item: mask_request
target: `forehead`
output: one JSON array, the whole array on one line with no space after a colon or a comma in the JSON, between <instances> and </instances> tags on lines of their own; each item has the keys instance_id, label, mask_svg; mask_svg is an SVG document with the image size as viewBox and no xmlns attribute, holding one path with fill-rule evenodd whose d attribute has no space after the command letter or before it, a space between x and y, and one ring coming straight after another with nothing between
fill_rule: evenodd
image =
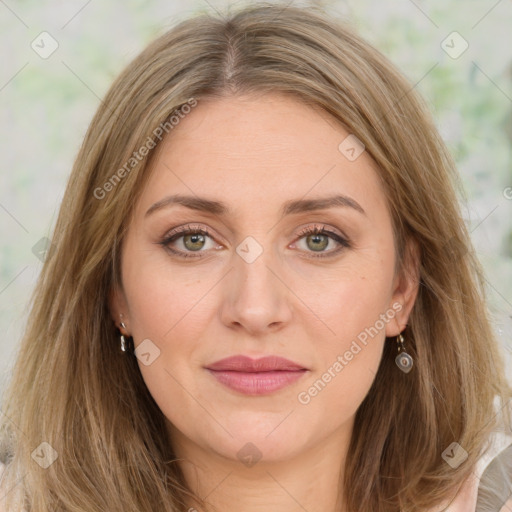
<instances>
[{"instance_id":1,"label":"forehead","mask_svg":"<svg viewBox=\"0 0 512 512\"><path fill-rule=\"evenodd\" d=\"M347 158L346 146L354 145L352 136L328 113L284 94L265 94L200 100L198 104L164 139L152 164L151 175L140 200L141 207L146 209L167 194L183 194L222 200L231 214L241 214L246 209L260 208L272 202L281 212L283 203L292 199L322 197L335 194L356 197L369 206L386 208L383 192L375 163L364 150L357 158ZM361 148L355 145L356 156Z\"/></svg>"}]
</instances>

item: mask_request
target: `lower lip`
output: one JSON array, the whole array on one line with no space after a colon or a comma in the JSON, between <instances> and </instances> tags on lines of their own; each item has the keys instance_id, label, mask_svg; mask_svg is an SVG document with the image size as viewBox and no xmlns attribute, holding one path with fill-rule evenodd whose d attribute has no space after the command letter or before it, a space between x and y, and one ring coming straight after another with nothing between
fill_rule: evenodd
<instances>
[{"instance_id":1,"label":"lower lip","mask_svg":"<svg viewBox=\"0 0 512 512\"><path fill-rule=\"evenodd\" d=\"M249 395L262 395L271 393L279 390L295 382L305 374L307 370L288 371L250 372L224 371L208 370L219 382L236 391Z\"/></svg>"}]
</instances>

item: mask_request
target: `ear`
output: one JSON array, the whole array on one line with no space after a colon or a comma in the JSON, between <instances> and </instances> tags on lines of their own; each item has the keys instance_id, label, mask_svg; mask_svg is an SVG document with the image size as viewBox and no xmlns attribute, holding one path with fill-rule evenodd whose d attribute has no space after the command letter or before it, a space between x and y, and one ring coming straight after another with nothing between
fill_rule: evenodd
<instances>
[{"instance_id":1,"label":"ear","mask_svg":"<svg viewBox=\"0 0 512 512\"><path fill-rule=\"evenodd\" d=\"M122 321L128 328L129 322L128 307L125 295L124 295L123 291L117 288L112 288L109 293L108 302L110 313L113 321L123 335L128 335L128 330L120 325Z\"/></svg>"},{"instance_id":2,"label":"ear","mask_svg":"<svg viewBox=\"0 0 512 512\"><path fill-rule=\"evenodd\" d=\"M393 283L393 294L390 306L396 313L394 319L386 325L386 337L395 337L402 332L408 322L409 317L415 302L419 288L420 274L420 251L417 242L410 237L406 243L403 265L401 269L399 269Z\"/></svg>"}]
</instances>

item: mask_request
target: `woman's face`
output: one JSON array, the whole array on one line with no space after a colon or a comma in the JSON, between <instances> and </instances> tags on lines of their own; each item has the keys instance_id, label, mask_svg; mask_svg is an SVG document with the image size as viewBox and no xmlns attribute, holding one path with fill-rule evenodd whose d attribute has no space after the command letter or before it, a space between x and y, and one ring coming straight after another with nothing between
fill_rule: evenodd
<instances>
[{"instance_id":1,"label":"woman's face","mask_svg":"<svg viewBox=\"0 0 512 512\"><path fill-rule=\"evenodd\" d=\"M187 447L201 453L216 454L234 461L285 460L320 446L344 446L350 436L355 412L368 392L380 364L385 336L396 336L405 326L416 292L414 282L394 275L395 257L391 220L382 188L370 157L329 115L281 94L201 100L162 143L150 178L138 202L122 248L122 289L113 294L112 312L118 325L121 313L128 333L134 338L140 370L149 391L169 422L169 431L178 452ZM212 364L235 355L257 360L269 356L283 357L297 365L294 369L278 361L275 366L228 366L212 371ZM383 364L396 365L393 358Z\"/></svg>"}]
</instances>

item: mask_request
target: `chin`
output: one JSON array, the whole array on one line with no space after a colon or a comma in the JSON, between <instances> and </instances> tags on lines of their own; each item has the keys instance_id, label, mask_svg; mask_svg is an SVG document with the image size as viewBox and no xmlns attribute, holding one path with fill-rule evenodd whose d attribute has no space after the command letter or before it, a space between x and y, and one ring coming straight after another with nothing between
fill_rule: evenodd
<instances>
[{"instance_id":1,"label":"chin","mask_svg":"<svg viewBox=\"0 0 512 512\"><path fill-rule=\"evenodd\" d=\"M248 435L245 440L235 439L231 440L222 446L217 445L212 448L221 456L234 462L242 464L248 468L261 467L265 463L281 462L293 459L301 449L300 443L292 443L289 438L284 445L284 438L277 436L275 440L271 440L262 433L260 437Z\"/></svg>"},{"instance_id":2,"label":"chin","mask_svg":"<svg viewBox=\"0 0 512 512\"><path fill-rule=\"evenodd\" d=\"M286 420L281 424L287 413L275 418L273 422L261 422L261 414L247 415L238 421L232 421L226 429L234 436L230 436L221 429L220 436L212 443L211 436L209 440L210 448L221 456L234 461L247 462L248 468L256 462L271 462L284 461L297 456L304 448L308 440L304 426L294 425Z\"/></svg>"}]
</instances>

